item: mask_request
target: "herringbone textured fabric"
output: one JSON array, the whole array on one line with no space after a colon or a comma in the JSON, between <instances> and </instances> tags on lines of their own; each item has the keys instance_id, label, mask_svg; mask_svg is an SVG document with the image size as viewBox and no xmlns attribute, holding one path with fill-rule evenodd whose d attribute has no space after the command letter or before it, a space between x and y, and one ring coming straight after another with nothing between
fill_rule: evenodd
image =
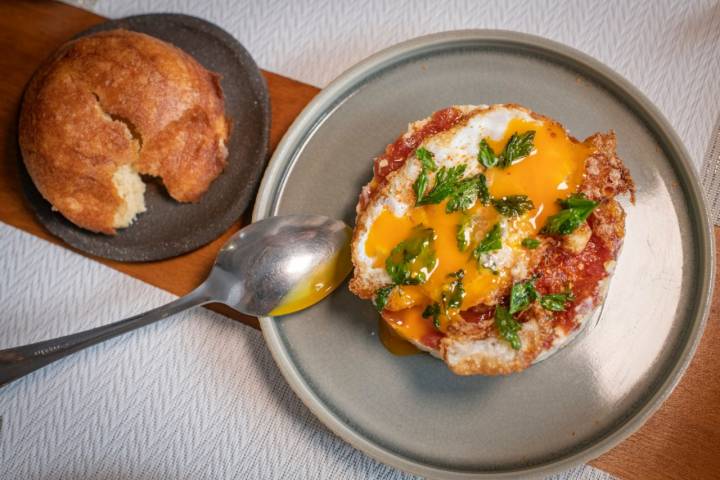
<instances>
[{"instance_id":1,"label":"herringbone textured fabric","mask_svg":"<svg viewBox=\"0 0 720 480\"><path fill-rule=\"evenodd\" d=\"M258 332L200 308L90 349L36 373L0 391L0 479L161 479L370 478L397 479L409 476L371 460L329 433L302 405L282 380ZM536 34L567 44L595 57L628 78L655 103L675 127L699 167L720 109L720 4L716 2L534 1L432 1L270 0L259 2L168 0L84 0L85 4L110 17L169 10L201 16L222 26L244 43L262 67L321 87L357 61L391 44L426 33L462 28L501 28ZM171 295L0 223L0 348L73 332L122 318L169 301ZM557 476L555 480L605 480L611 477L588 466Z\"/></svg>"}]
</instances>

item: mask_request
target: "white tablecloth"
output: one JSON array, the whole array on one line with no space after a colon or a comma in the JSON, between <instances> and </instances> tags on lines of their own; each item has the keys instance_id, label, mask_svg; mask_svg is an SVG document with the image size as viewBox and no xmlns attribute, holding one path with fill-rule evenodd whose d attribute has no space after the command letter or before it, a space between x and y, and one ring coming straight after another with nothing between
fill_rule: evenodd
<instances>
[{"instance_id":1,"label":"white tablecloth","mask_svg":"<svg viewBox=\"0 0 720 480\"><path fill-rule=\"evenodd\" d=\"M404 478L409 476L371 460L327 431L298 400L280 376L257 331L200 308L92 348L31 375L0 391L0 479L59 479L334 478ZM262 67L321 87L350 65L385 46L422 34L456 28L503 28L538 34L570 45L598 58L628 78L654 101L675 127L699 166L720 108L720 4L713 2L575 2L569 3L522 1L393 2L344 0L242 2L173 0L151 1L85 0L85 5L102 14L114 17L140 13L170 11L198 15L223 26L246 46ZM170 301L172 295L0 223L0 348L62 335L119 319ZM557 477L565 479L608 479L609 475L585 466Z\"/></svg>"}]
</instances>

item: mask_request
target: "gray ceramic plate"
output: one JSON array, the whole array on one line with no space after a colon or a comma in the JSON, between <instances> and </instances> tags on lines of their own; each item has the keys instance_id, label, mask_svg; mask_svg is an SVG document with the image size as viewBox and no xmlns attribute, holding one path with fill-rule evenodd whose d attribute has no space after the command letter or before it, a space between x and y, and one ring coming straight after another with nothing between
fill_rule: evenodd
<instances>
[{"instance_id":1,"label":"gray ceramic plate","mask_svg":"<svg viewBox=\"0 0 720 480\"><path fill-rule=\"evenodd\" d=\"M232 123L228 148L229 152L228 163L222 174L214 181L198 203L180 203L171 199L159 182L148 181L145 197L147 211L139 215L132 225L113 236L98 234L77 227L51 208L34 186L21 161L19 163L25 196L40 222L52 233L79 250L101 257L122 261L148 261L168 258L196 249L220 236L240 217L252 200L266 162L270 123L270 110L266 84L252 57L237 40L216 25L195 17L177 14L149 14L108 21L81 33L78 37L118 28L145 33L175 45L191 55L205 67L220 74L225 98L225 110Z\"/></svg>"},{"instance_id":2,"label":"gray ceramic plate","mask_svg":"<svg viewBox=\"0 0 720 480\"><path fill-rule=\"evenodd\" d=\"M290 317L261 319L262 328L277 363L295 392L328 427L353 445L379 460L405 470L433 477L470 478L486 476L523 477L548 474L596 457L635 431L671 392L687 365L704 328L713 276L712 239L698 184L680 140L654 106L630 84L598 62L570 48L536 37L500 31L462 31L423 37L385 50L348 71L317 96L288 131L266 172L255 207L254 220L275 214L316 213L341 218L352 225L358 191L371 177L371 160L411 122L451 104L517 102L559 120L581 139L596 131L614 129L619 137L618 151L630 169L638 186L637 204L627 207L627 236L601 318L563 351L517 375L495 378L453 376L443 363L427 355L398 357L387 352L377 339L377 315L370 303L358 300L344 288L316 307Z\"/></svg>"}]
</instances>

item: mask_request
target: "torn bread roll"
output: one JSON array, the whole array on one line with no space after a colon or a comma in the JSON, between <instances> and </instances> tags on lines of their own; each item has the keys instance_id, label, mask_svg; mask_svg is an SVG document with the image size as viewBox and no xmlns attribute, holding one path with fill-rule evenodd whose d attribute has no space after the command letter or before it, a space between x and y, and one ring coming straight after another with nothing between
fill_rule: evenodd
<instances>
[{"instance_id":1,"label":"torn bread roll","mask_svg":"<svg viewBox=\"0 0 720 480\"><path fill-rule=\"evenodd\" d=\"M145 211L143 174L160 179L170 196L178 202L197 202L226 165L230 124L224 113L224 99L218 75L205 69L188 54L170 44L144 34L122 30L111 30L67 42L39 68L25 91L20 117L19 139L23 160L36 187L55 209L76 225L94 232L114 235L117 229L129 226L140 212Z\"/></svg>"}]
</instances>

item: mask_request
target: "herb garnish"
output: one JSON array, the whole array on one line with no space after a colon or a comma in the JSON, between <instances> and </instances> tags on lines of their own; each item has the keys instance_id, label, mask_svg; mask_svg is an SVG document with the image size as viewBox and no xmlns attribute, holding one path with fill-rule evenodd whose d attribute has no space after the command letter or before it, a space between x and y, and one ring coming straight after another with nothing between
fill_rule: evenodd
<instances>
[{"instance_id":1,"label":"herb garnish","mask_svg":"<svg viewBox=\"0 0 720 480\"><path fill-rule=\"evenodd\" d=\"M463 211L473 206L478 198L483 204L487 204L490 198L485 176L482 173L458 182L449 196L448 202L446 206L446 212L451 213L459 210Z\"/></svg>"},{"instance_id":2,"label":"herb garnish","mask_svg":"<svg viewBox=\"0 0 720 480\"><path fill-rule=\"evenodd\" d=\"M438 170L433 154L425 148L421 147L415 151L415 155L421 164L421 170L413 185L413 189L416 196L416 205L437 204L449 197L445 212L450 213L460 210L466 210L474 205L479 197L483 204L487 204L490 199L485 176L481 174L462 180L462 176L466 169L466 165L462 164L450 168L442 167ZM435 184L431 190L426 193L428 182L428 172L437 172Z\"/></svg>"},{"instance_id":3,"label":"herb garnish","mask_svg":"<svg viewBox=\"0 0 720 480\"><path fill-rule=\"evenodd\" d=\"M424 283L438 264L433 244L435 237L434 230L420 225L413 229L409 238L395 246L386 260L386 269L393 282L397 285L412 285Z\"/></svg>"},{"instance_id":4,"label":"herb garnish","mask_svg":"<svg viewBox=\"0 0 720 480\"><path fill-rule=\"evenodd\" d=\"M550 217L541 231L546 234L563 235L567 235L573 232L582 224L583 224L593 210L597 207L598 203L591 200L581 193L575 194L564 200L558 200L558 203L564 208L560 212Z\"/></svg>"},{"instance_id":5,"label":"herb garnish","mask_svg":"<svg viewBox=\"0 0 720 480\"><path fill-rule=\"evenodd\" d=\"M434 161L434 154L423 147L419 147L415 152L416 158L420 161L422 166L427 169L434 172L438 169Z\"/></svg>"},{"instance_id":6,"label":"herb garnish","mask_svg":"<svg viewBox=\"0 0 720 480\"><path fill-rule=\"evenodd\" d=\"M514 314L525 310L539 297L534 285L535 278L532 278L523 282L519 282L514 284L511 290L510 299L509 313Z\"/></svg>"},{"instance_id":7,"label":"herb garnish","mask_svg":"<svg viewBox=\"0 0 720 480\"><path fill-rule=\"evenodd\" d=\"M436 328L440 328L440 307L438 303L434 303L426 306L422 314L422 318L433 318L433 324Z\"/></svg>"},{"instance_id":8,"label":"herb garnish","mask_svg":"<svg viewBox=\"0 0 720 480\"><path fill-rule=\"evenodd\" d=\"M436 172L437 168L433 158L433 154L425 148L421 147L415 151L415 155L421 164L421 171L413 186L418 204L422 199L428 182L428 171Z\"/></svg>"},{"instance_id":9,"label":"herb garnish","mask_svg":"<svg viewBox=\"0 0 720 480\"><path fill-rule=\"evenodd\" d=\"M472 229L473 220L470 215L463 215L461 220L457 228L456 238L457 244L459 251L464 252L467 248L469 246Z\"/></svg>"},{"instance_id":10,"label":"herb garnish","mask_svg":"<svg viewBox=\"0 0 720 480\"><path fill-rule=\"evenodd\" d=\"M509 166L514 162L530 154L534 146L534 141L535 131L531 130L523 133L514 133L510 138L500 158L498 166L501 168L505 168Z\"/></svg>"},{"instance_id":11,"label":"herb garnish","mask_svg":"<svg viewBox=\"0 0 720 480\"><path fill-rule=\"evenodd\" d=\"M569 289L567 292L563 293L550 294L542 296L540 300L540 305L546 310L556 312L560 312L565 311L567 303L574 301L574 295Z\"/></svg>"},{"instance_id":12,"label":"herb garnish","mask_svg":"<svg viewBox=\"0 0 720 480\"><path fill-rule=\"evenodd\" d=\"M500 155L496 155L485 139L482 140L479 145L478 160L485 168L490 168L496 166L500 168L506 168L516 161L524 157L529 155L534 147L534 141L535 131L528 131L521 133L514 133L510 138L503 151Z\"/></svg>"},{"instance_id":13,"label":"herb garnish","mask_svg":"<svg viewBox=\"0 0 720 480\"><path fill-rule=\"evenodd\" d=\"M513 318L506 307L498 305L495 309L495 324L501 337L510 343L511 347L516 350L521 350L521 341L518 332L520 331L521 327L520 323Z\"/></svg>"},{"instance_id":14,"label":"herb garnish","mask_svg":"<svg viewBox=\"0 0 720 480\"><path fill-rule=\"evenodd\" d=\"M478 161L486 168L490 168L495 166L498 162L499 158L495 154L485 139L484 139L479 143Z\"/></svg>"},{"instance_id":15,"label":"herb garnish","mask_svg":"<svg viewBox=\"0 0 720 480\"><path fill-rule=\"evenodd\" d=\"M458 183L466 168L466 164L461 164L450 168L442 167L439 169L435 178L435 184L431 190L426 194L419 195L415 205L437 204L455 192Z\"/></svg>"},{"instance_id":16,"label":"herb garnish","mask_svg":"<svg viewBox=\"0 0 720 480\"><path fill-rule=\"evenodd\" d=\"M378 289L373 300L373 303L378 311L382 312L386 305L390 295L392 291L395 287L395 285L388 285L390 286L383 287Z\"/></svg>"},{"instance_id":17,"label":"herb garnish","mask_svg":"<svg viewBox=\"0 0 720 480\"><path fill-rule=\"evenodd\" d=\"M453 281L443 286L440 303L434 303L426 306L422 314L423 318L432 318L435 327L440 329L440 319L441 315L447 317L449 316L449 310L456 310L460 309L465 293L463 285L464 272L462 269L448 275Z\"/></svg>"},{"instance_id":18,"label":"herb garnish","mask_svg":"<svg viewBox=\"0 0 720 480\"><path fill-rule=\"evenodd\" d=\"M526 238L522 240L521 245L526 248L529 249L534 249L538 248L541 242L538 239L530 237L526 237Z\"/></svg>"},{"instance_id":19,"label":"herb garnish","mask_svg":"<svg viewBox=\"0 0 720 480\"><path fill-rule=\"evenodd\" d=\"M508 217L519 216L534 208L534 205L527 195L508 195L510 196L505 196L499 199L492 199L492 204L501 215Z\"/></svg>"},{"instance_id":20,"label":"herb garnish","mask_svg":"<svg viewBox=\"0 0 720 480\"><path fill-rule=\"evenodd\" d=\"M499 222L493 226L473 252L473 256L477 259L479 259L481 254L501 249L502 247L502 238L501 240L502 232Z\"/></svg>"},{"instance_id":21,"label":"herb garnish","mask_svg":"<svg viewBox=\"0 0 720 480\"><path fill-rule=\"evenodd\" d=\"M443 288L442 297L443 308L446 312L451 309L458 309L461 307L462 301L465 296L465 292L463 284L464 271L462 269L448 275L450 277L454 279L451 282Z\"/></svg>"}]
</instances>

